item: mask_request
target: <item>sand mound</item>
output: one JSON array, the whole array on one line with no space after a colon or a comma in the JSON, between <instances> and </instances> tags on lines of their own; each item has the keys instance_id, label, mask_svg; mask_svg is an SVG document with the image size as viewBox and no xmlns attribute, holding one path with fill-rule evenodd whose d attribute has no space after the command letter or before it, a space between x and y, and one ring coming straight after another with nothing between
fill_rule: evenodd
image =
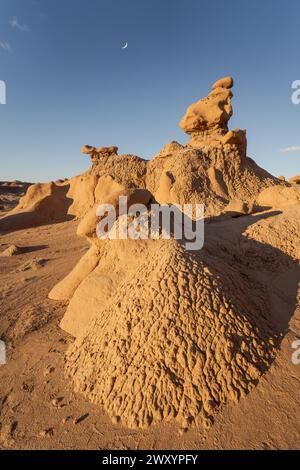
<instances>
[{"instance_id":1,"label":"sand mound","mask_svg":"<svg viewBox=\"0 0 300 470\"><path fill-rule=\"evenodd\" d=\"M174 240L124 241L98 241L98 264L79 285L72 298L61 326L77 338L67 353L66 372L73 382L76 390L95 403L102 404L113 420L131 428L148 426L161 421L175 419L184 429L193 424L210 425L220 406L231 400L237 401L253 388L272 363L281 341L281 333L273 327L271 319L272 304L268 295L268 284L273 281L273 272L281 273L283 283L287 267L293 268L295 289L299 279L299 245L298 240L300 213L300 204L292 204L281 211L273 211L259 215L207 224L205 248L199 252L187 252L181 244Z\"/></svg>"},{"instance_id":2,"label":"sand mound","mask_svg":"<svg viewBox=\"0 0 300 470\"><path fill-rule=\"evenodd\" d=\"M152 242L139 242L138 250L143 254L138 266L117 285L111 280L115 288L107 300L101 297L103 283L109 288L109 273L104 283L97 270L84 281L93 291L94 308L91 315L91 300L87 309L78 317L81 333L67 354L67 374L74 382L76 391L80 391L93 402L102 404L111 417L129 427L146 427L152 423L175 418L184 428L199 420L208 424L217 408L230 399L237 400L251 389L270 362L274 354L274 339L268 317L269 307L259 286L248 280L242 279L238 272L229 266L223 265L207 254L204 261L200 255L186 252L176 241L160 241ZM77 304L83 305L83 300L89 301L84 288L77 291ZM128 246L126 252L130 260L133 250Z\"/></svg>"},{"instance_id":3,"label":"sand mound","mask_svg":"<svg viewBox=\"0 0 300 470\"><path fill-rule=\"evenodd\" d=\"M80 261L66 278L65 278L59 283L53 287L48 296L51 300L67 300L71 299L74 294L76 290L83 280L87 277L90 272L92 272L99 262L99 252L98 248L92 246L88 252L82 257Z\"/></svg>"},{"instance_id":4,"label":"sand mound","mask_svg":"<svg viewBox=\"0 0 300 470\"><path fill-rule=\"evenodd\" d=\"M36 305L25 308L21 312L16 312L16 317L8 329L6 335L8 339L15 340L19 340L31 332L36 331L40 329L49 322L53 314L50 309L42 305Z\"/></svg>"},{"instance_id":5,"label":"sand mound","mask_svg":"<svg viewBox=\"0 0 300 470\"><path fill-rule=\"evenodd\" d=\"M254 280L249 271L245 273L245 266L251 266L253 251L255 259L264 261L266 251L265 244L253 240L238 238L230 243L217 235L217 226L209 226L205 249L199 252L186 252L183 246L175 240L123 241L99 241L87 230L92 247L68 278L59 284L62 291L73 282L70 303L60 326L77 338L67 354L66 373L74 382L75 390L82 393L92 401L103 405L113 420L129 427L145 427L163 420L176 419L184 429L194 423L209 425L220 406L230 400L237 400L250 391L270 365L275 355L280 337L273 329L270 317L270 304L265 286ZM267 256L272 262L276 259L283 263L282 258L270 247ZM80 263L89 264L89 270L79 270ZM78 280L78 271L82 275L78 285L74 289L74 280ZM227 226L220 229L222 234L231 228L227 220ZM87 262L91 257L96 261L94 268ZM264 230L260 237L263 242Z\"/></svg>"},{"instance_id":6,"label":"sand mound","mask_svg":"<svg viewBox=\"0 0 300 470\"><path fill-rule=\"evenodd\" d=\"M281 186L275 186L266 189L259 194L256 199L258 205L264 206L272 208L279 208L296 203L299 203L300 199L300 186L285 187Z\"/></svg>"},{"instance_id":7,"label":"sand mound","mask_svg":"<svg viewBox=\"0 0 300 470\"><path fill-rule=\"evenodd\" d=\"M237 216L242 215L249 214L253 212L254 208L253 204L242 202L244 201L238 200L233 200L225 207L224 212L229 214L233 216Z\"/></svg>"},{"instance_id":8,"label":"sand mound","mask_svg":"<svg viewBox=\"0 0 300 470\"><path fill-rule=\"evenodd\" d=\"M8 214L0 219L0 230L6 231L11 230L17 230L40 225L53 223L69 219L68 218L68 211L71 201L66 195L68 189L68 185L59 185L52 182L50 183L30 185L25 195L21 198L17 207Z\"/></svg>"},{"instance_id":9,"label":"sand mound","mask_svg":"<svg viewBox=\"0 0 300 470\"><path fill-rule=\"evenodd\" d=\"M300 175L296 175L289 179L289 182L293 184L300 184Z\"/></svg>"},{"instance_id":10,"label":"sand mound","mask_svg":"<svg viewBox=\"0 0 300 470\"><path fill-rule=\"evenodd\" d=\"M300 244L299 240L300 226L300 199L297 204L292 198L292 204L282 206L281 210L276 212L276 216L260 220L259 223L252 225L245 231L245 235L248 239L252 239L265 244L266 247L264 256L257 250L251 249L251 252L247 252L246 256L253 267L263 268L262 266L267 267L272 271L276 270L280 262L287 266L295 263L299 264L300 254ZM284 253L289 256L280 259L277 253ZM275 251L271 248L275 248L279 251ZM294 280L297 284L297 279Z\"/></svg>"}]
</instances>

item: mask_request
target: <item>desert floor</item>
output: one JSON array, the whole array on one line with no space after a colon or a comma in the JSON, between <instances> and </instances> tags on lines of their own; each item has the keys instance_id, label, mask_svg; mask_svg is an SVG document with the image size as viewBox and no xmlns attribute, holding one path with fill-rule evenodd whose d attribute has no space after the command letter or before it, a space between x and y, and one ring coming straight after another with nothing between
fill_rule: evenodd
<instances>
[{"instance_id":1,"label":"desert floor","mask_svg":"<svg viewBox=\"0 0 300 470\"><path fill-rule=\"evenodd\" d=\"M117 425L113 425L101 406L95 406L73 392L72 385L64 376L64 353L73 339L60 329L59 324L66 308L66 304L49 300L47 296L51 288L69 272L88 248L86 241L76 236L77 220L18 231L1 236L0 251L13 244L26 248L25 252L16 256L0 258L0 337L7 342L8 353L7 364L0 367L0 447L6 449L234 449L294 449L300 447L300 365L293 365L291 358L293 351L291 344L300 334L300 309L293 297L288 301L293 304L294 315L287 321L289 325L275 361L254 390L237 404L231 402L218 413L214 425L208 430L192 429L182 434L175 423L162 424L145 430L130 430ZM280 308L280 301L274 298L274 316L283 319L275 310ZM240 224L238 218L230 224ZM286 296L289 296L287 280Z\"/></svg>"}]
</instances>

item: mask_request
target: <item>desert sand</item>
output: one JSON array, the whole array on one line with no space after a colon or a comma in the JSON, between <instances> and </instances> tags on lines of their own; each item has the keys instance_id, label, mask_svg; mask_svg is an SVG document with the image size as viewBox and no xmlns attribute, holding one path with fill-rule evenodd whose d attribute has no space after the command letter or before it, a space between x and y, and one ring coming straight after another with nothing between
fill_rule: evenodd
<instances>
[{"instance_id":1,"label":"desert sand","mask_svg":"<svg viewBox=\"0 0 300 470\"><path fill-rule=\"evenodd\" d=\"M0 337L7 345L8 363L0 367L0 444L2 448L31 449L299 449L299 404L300 366L292 362L293 343L300 335L299 279L300 183L299 175L291 179L277 178L258 166L247 154L246 130L228 128L232 113L233 77L225 77L215 82L207 96L188 107L179 127L191 137L187 145L172 141L149 161L134 155L118 154L118 147L83 146L82 152L90 157L91 166L85 173L67 180L31 185L10 212L3 210L0 220L1 246ZM118 197L128 196L130 203L142 203L150 209L151 203L170 204L204 203L205 207L205 242L202 250L188 252L181 240L99 240L96 234L97 208L101 203L111 203L119 214Z\"/></svg>"}]
</instances>

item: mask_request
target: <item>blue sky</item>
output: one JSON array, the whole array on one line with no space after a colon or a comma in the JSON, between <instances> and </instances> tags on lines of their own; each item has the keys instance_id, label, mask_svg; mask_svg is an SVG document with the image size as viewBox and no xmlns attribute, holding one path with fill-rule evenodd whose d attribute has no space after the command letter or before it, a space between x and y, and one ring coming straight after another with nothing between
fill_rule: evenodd
<instances>
[{"instance_id":1,"label":"blue sky","mask_svg":"<svg viewBox=\"0 0 300 470\"><path fill-rule=\"evenodd\" d=\"M299 0L166 0L0 0L0 79L7 83L7 105L0 105L0 180L13 179L44 181L76 175L89 167L89 160L79 152L84 143L98 146L117 145L122 153L133 153L149 159L169 140L187 142L188 138L177 126L187 106L208 93L212 83L220 77L230 74L235 78L233 106L235 111L229 127L247 128L248 137L248 155L273 174L291 176L300 172L300 151L281 153L280 149L300 146L300 107L291 103L291 83L300 78L299 56L300 22L300 4ZM121 48L128 41L128 49Z\"/></svg>"}]
</instances>

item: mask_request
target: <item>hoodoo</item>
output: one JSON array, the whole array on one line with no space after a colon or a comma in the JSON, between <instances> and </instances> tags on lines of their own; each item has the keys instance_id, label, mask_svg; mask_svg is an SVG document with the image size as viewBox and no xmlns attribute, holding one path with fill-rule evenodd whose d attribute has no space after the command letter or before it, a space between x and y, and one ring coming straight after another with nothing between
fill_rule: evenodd
<instances>
[{"instance_id":1,"label":"hoodoo","mask_svg":"<svg viewBox=\"0 0 300 470\"><path fill-rule=\"evenodd\" d=\"M240 147L243 152L246 153L246 130L236 129L229 131L228 127L228 123L233 114L231 100L233 96L231 89L234 83L233 78L229 76L221 79L217 81L212 85L212 89L208 96L189 106L185 115L180 122L180 126L184 131L190 135L190 139L189 144L194 147L198 148L206 144L214 145L218 144L225 144L234 145Z\"/></svg>"},{"instance_id":2,"label":"hoodoo","mask_svg":"<svg viewBox=\"0 0 300 470\"><path fill-rule=\"evenodd\" d=\"M99 240L96 234L97 218L96 210L99 204L108 202L117 208L117 199L121 194L146 205L153 201L165 204L204 202L207 215L225 215L220 219L232 223L229 217L240 217L255 212L257 195L267 188L276 187L286 189L284 196L289 197L289 184L270 175L246 155L246 135L244 130L229 130L228 123L232 113L231 103L233 78L226 77L217 81L207 97L190 106L180 125L191 137L188 145L172 142L166 145L154 159L147 161L133 155L117 155L115 148L102 150L85 145L83 152L92 155L93 166L86 174L92 183L90 190L91 202L84 212L77 233L89 240L90 248L71 273L51 290L49 298L70 301L60 327L76 338L66 355L66 374L73 381L75 389L93 402L103 405L113 420L129 427L146 427L154 423L176 419L184 429L198 422L208 427L220 406L231 400L237 401L251 390L274 359L281 336L272 328L271 307L264 282L255 280L251 269L257 269L264 245L243 235L248 225L255 224L256 216L237 225L237 232L232 238L223 236L227 228L207 225L204 250L188 253L179 240ZM278 249L268 252L269 259L278 258ZM236 245L245 247L242 254L236 252Z\"/></svg>"}]
</instances>

